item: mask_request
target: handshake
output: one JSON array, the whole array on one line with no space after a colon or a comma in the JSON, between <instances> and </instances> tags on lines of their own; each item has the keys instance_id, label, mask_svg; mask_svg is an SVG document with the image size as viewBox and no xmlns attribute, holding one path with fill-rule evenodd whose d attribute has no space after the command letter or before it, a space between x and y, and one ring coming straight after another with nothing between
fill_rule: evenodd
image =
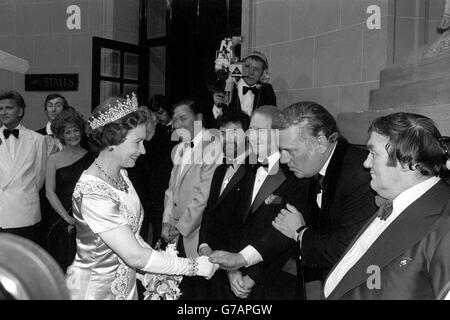
<instances>
[{"instance_id":1,"label":"handshake","mask_svg":"<svg viewBox=\"0 0 450 320\"><path fill-rule=\"evenodd\" d=\"M230 284L231 289L235 296L239 298L247 298L250 293L252 288L255 284L252 278L247 275L243 275L238 269L246 265L247 263L243 255L239 253L235 253L219 250L214 251L207 245L199 249L199 253L203 256L200 257L209 257L209 261L222 269L227 270L228 277Z\"/></svg>"},{"instance_id":2,"label":"handshake","mask_svg":"<svg viewBox=\"0 0 450 320\"><path fill-rule=\"evenodd\" d=\"M239 253L234 253L226 251L218 250L213 251L210 247L206 245L206 246L200 248L198 253L202 256L206 256L209 257L209 261L214 264L216 264L222 269L229 271L235 271L242 267L246 265L247 263L243 255Z\"/></svg>"},{"instance_id":3,"label":"handshake","mask_svg":"<svg viewBox=\"0 0 450 320\"><path fill-rule=\"evenodd\" d=\"M196 258L198 265L198 270L197 275L205 277L206 279L210 279L219 268L219 267L226 270L231 271L235 271L241 267L246 265L246 261L242 255L238 253L233 253L219 250L213 251L208 247L208 249L202 248L200 251L201 256Z\"/></svg>"},{"instance_id":4,"label":"handshake","mask_svg":"<svg viewBox=\"0 0 450 320\"><path fill-rule=\"evenodd\" d=\"M203 255L201 256L196 258L195 260L197 264L197 268L196 275L198 276L202 276L207 280L211 279L215 272L219 269L219 265L214 263L211 263L208 256Z\"/></svg>"},{"instance_id":5,"label":"handshake","mask_svg":"<svg viewBox=\"0 0 450 320\"><path fill-rule=\"evenodd\" d=\"M197 275L202 276L209 280L219 268L227 270L229 277L233 275L240 274L238 269L246 265L246 260L241 254L218 250L213 251L209 246L203 247L199 250L201 256L196 258L198 264L198 268Z\"/></svg>"}]
</instances>

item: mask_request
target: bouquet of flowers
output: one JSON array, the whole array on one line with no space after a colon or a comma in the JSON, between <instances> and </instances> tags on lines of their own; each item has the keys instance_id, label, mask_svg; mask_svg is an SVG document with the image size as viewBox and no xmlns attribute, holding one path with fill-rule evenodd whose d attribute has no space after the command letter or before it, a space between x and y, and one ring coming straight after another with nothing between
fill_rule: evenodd
<instances>
[{"instance_id":1,"label":"bouquet of flowers","mask_svg":"<svg viewBox=\"0 0 450 320\"><path fill-rule=\"evenodd\" d=\"M144 300L178 300L182 293L179 288L179 285L184 277L180 276L168 275L149 273L146 273L143 279L143 284L146 289L144 293ZM178 254L175 243L168 243L164 250L163 247L163 243L161 239L157 243L155 249L166 254L177 256Z\"/></svg>"}]
</instances>

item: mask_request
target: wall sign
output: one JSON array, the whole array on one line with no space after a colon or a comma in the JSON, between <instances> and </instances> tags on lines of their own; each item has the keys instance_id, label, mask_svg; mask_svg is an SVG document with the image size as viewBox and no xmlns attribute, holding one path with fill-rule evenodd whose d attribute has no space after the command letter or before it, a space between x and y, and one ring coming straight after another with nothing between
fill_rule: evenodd
<instances>
[{"instance_id":1,"label":"wall sign","mask_svg":"<svg viewBox=\"0 0 450 320\"><path fill-rule=\"evenodd\" d=\"M79 74L25 74L25 91L77 91L79 83Z\"/></svg>"}]
</instances>

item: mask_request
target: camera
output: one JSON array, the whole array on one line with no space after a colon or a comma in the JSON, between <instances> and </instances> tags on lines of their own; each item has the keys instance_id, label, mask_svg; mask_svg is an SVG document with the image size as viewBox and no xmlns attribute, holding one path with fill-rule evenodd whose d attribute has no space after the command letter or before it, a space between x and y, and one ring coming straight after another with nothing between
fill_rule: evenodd
<instances>
[{"instance_id":1,"label":"camera","mask_svg":"<svg viewBox=\"0 0 450 320\"><path fill-rule=\"evenodd\" d=\"M219 48L216 52L214 68L214 73L207 81L207 86L210 91L216 93L224 93L225 95L224 104L228 105L230 102L232 93L235 83L235 78L247 76L249 73L248 66L242 62L238 62L238 59L235 54L235 48L243 42L243 36L234 36L230 38L224 38L221 42Z\"/></svg>"}]
</instances>

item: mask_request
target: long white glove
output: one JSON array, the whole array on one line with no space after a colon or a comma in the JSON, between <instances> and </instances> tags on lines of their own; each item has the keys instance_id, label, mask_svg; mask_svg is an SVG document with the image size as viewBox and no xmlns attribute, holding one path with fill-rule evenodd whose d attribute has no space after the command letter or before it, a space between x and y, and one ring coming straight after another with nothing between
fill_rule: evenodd
<instances>
[{"instance_id":1,"label":"long white glove","mask_svg":"<svg viewBox=\"0 0 450 320\"><path fill-rule=\"evenodd\" d=\"M150 257L145 266L142 270L146 272L165 274L171 275L200 276L210 279L218 268L218 265L212 264L207 256L203 256L195 258L182 258L166 254L153 250Z\"/></svg>"}]
</instances>

